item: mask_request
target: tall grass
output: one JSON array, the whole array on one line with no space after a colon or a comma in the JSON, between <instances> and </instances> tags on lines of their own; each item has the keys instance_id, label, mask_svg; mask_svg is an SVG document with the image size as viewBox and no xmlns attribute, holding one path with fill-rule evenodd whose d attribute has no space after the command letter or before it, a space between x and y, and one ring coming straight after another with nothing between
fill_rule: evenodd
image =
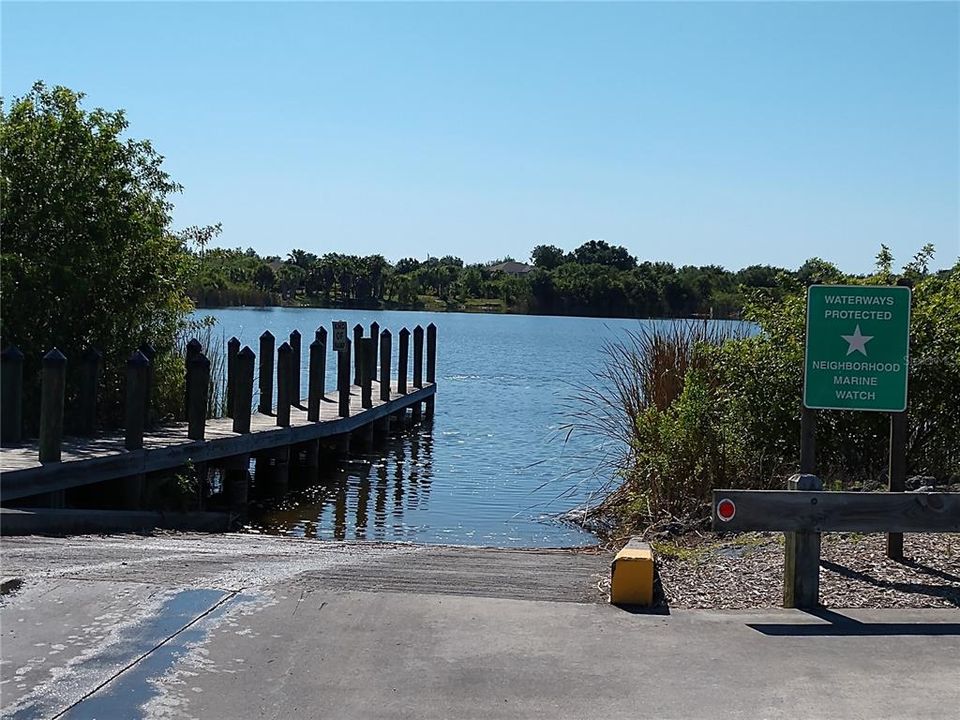
<instances>
[{"instance_id":1,"label":"tall grass","mask_svg":"<svg viewBox=\"0 0 960 720\"><path fill-rule=\"evenodd\" d=\"M602 365L591 373L591 381L578 387L572 402L567 405L570 420L564 428L568 435L575 433L598 439L603 450L596 471L608 480L601 489L602 501L585 511L585 519L598 521L609 515L628 515L642 522L671 519L698 511L704 483L712 482L711 472L703 472L699 462L709 458L689 457L709 450L700 443L717 441L703 432L698 443L684 442L680 435L698 434L696 413L676 413L682 397L699 412L709 412L709 396L716 376L711 370L714 356L709 350L722 344L725 340L744 335L741 326L690 320L644 323L621 339L608 341L602 346ZM694 393L688 386L691 379L699 385ZM706 465L717 465L714 458Z\"/></svg>"}]
</instances>

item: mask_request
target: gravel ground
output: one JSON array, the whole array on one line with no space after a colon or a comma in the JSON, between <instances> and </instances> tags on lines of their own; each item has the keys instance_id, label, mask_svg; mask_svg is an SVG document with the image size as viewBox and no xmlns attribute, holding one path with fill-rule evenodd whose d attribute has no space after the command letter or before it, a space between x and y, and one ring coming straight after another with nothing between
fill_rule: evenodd
<instances>
[{"instance_id":1,"label":"gravel ground","mask_svg":"<svg viewBox=\"0 0 960 720\"><path fill-rule=\"evenodd\" d=\"M885 534L825 534L822 541L820 585L822 605L835 608L960 608L960 534L906 535L904 543L905 563L891 561L885 557ZM675 541L655 543L660 583L662 587L661 601L670 607L693 608L737 609L778 607L782 604L783 534L750 533L723 537L712 534L688 535Z\"/></svg>"}]
</instances>

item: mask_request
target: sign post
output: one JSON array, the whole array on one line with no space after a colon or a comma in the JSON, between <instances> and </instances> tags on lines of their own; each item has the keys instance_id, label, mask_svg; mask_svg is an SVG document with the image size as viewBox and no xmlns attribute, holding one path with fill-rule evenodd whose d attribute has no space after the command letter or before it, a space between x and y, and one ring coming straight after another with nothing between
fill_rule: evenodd
<instances>
[{"instance_id":1,"label":"sign post","mask_svg":"<svg viewBox=\"0 0 960 720\"><path fill-rule=\"evenodd\" d=\"M814 411L822 409L889 412L891 416L889 487L891 491L902 491L905 472L905 450L911 290L905 286L814 285L808 288L807 305L801 455L801 473L814 473L813 446ZM891 532L888 536L887 555L892 559L903 560L902 535Z\"/></svg>"},{"instance_id":2,"label":"sign post","mask_svg":"<svg viewBox=\"0 0 960 720\"><path fill-rule=\"evenodd\" d=\"M803 405L811 409L856 410L890 412L906 411L909 344L910 288L897 286L865 286L813 285L808 288L807 317Z\"/></svg>"}]
</instances>

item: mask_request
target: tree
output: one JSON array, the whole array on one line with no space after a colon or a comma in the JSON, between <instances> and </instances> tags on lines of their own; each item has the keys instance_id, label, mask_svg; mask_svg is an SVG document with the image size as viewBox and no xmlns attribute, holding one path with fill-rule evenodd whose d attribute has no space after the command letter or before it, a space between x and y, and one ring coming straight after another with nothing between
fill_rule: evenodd
<instances>
[{"instance_id":1,"label":"tree","mask_svg":"<svg viewBox=\"0 0 960 720\"><path fill-rule=\"evenodd\" d=\"M192 307L184 289L195 261L180 238L169 232L171 204L167 197L181 189L162 168L162 158L146 140L124 139L128 124L123 111L85 110L80 106L84 95L59 86L49 89L38 82L27 95L13 100L8 110L0 107L0 233L2 237L2 282L3 312L0 330L4 342L16 343L26 355L27 369L35 368L41 354L56 345L73 363L84 348L93 344L105 354L106 382L115 392L104 399L119 405L120 371L131 351L144 342L151 342L161 353L173 347L175 336Z\"/></svg>"},{"instance_id":2,"label":"tree","mask_svg":"<svg viewBox=\"0 0 960 720\"><path fill-rule=\"evenodd\" d=\"M420 261L414 258L402 258L395 264L395 273L402 275L408 274L417 271L421 265Z\"/></svg>"},{"instance_id":3,"label":"tree","mask_svg":"<svg viewBox=\"0 0 960 720\"><path fill-rule=\"evenodd\" d=\"M253 281L261 292L269 292L273 290L276 282L276 274L270 265L266 263L261 263L254 272Z\"/></svg>"},{"instance_id":4,"label":"tree","mask_svg":"<svg viewBox=\"0 0 960 720\"><path fill-rule=\"evenodd\" d=\"M636 258L630 255L628 250L621 246L612 246L603 240L590 240L573 251L573 259L580 264L595 264L611 266L620 270L629 270L636 266Z\"/></svg>"},{"instance_id":5,"label":"tree","mask_svg":"<svg viewBox=\"0 0 960 720\"><path fill-rule=\"evenodd\" d=\"M566 254L561 248L551 245L538 245L531 251L531 260L536 267L546 270L550 270L554 269L566 261Z\"/></svg>"},{"instance_id":6,"label":"tree","mask_svg":"<svg viewBox=\"0 0 960 720\"><path fill-rule=\"evenodd\" d=\"M832 263L817 257L813 257L805 261L797 271L797 278L801 285L805 285L810 282L821 283L838 281L842 276L840 270Z\"/></svg>"}]
</instances>

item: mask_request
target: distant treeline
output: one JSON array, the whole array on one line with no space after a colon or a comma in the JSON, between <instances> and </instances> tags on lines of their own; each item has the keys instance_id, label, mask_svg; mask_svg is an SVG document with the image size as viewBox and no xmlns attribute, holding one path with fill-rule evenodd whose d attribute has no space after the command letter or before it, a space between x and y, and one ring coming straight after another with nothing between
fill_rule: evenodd
<instances>
[{"instance_id":1,"label":"distant treeline","mask_svg":"<svg viewBox=\"0 0 960 720\"><path fill-rule=\"evenodd\" d=\"M734 272L715 265L675 267L672 263L639 261L624 248L593 239L570 252L546 244L533 248L529 265L507 258L484 264L467 264L453 255L423 260L404 258L392 265L381 255L360 256L331 253L318 255L297 248L285 258L258 255L254 250L199 249L197 271L188 292L200 307L243 305L302 305L367 308L478 310L556 315L577 315L611 317L738 317L746 290L765 287L778 296L814 279L828 281L843 277L837 266L816 257L795 270L757 264Z\"/></svg>"}]
</instances>

